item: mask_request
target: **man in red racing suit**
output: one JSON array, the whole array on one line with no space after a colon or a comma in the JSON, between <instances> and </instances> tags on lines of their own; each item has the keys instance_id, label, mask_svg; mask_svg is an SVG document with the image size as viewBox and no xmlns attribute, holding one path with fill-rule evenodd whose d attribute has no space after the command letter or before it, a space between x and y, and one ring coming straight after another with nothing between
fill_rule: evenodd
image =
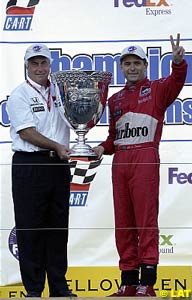
<instances>
[{"instance_id":1,"label":"man in red racing suit","mask_svg":"<svg viewBox=\"0 0 192 300\"><path fill-rule=\"evenodd\" d=\"M112 174L115 220L115 230L116 244L119 255L119 267L121 271L121 285L119 290L110 296L118 297L119 296L156 296L155 292L153 288L156 282L157 272L157 266L159 259L158 243L159 239L158 220L159 196L159 144L162 133L163 122L165 112L168 106L174 102L184 85L187 71L187 62L183 59L184 51L183 47L179 46L180 36L178 33L176 42L170 37L173 53L172 72L170 76L154 81L150 81L145 75L148 64L146 54L140 46L136 45L124 48L120 57L121 68L127 81L127 83L123 89L113 95L108 102L110 113L110 117L109 134L105 142L94 148L95 152L100 158L102 154L114 154L112 169Z\"/></svg>"}]
</instances>

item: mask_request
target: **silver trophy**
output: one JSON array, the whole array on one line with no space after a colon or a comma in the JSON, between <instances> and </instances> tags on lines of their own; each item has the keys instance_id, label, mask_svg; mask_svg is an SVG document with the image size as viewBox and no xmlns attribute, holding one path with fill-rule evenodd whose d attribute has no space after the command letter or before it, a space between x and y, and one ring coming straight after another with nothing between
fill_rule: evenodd
<instances>
[{"instance_id":1,"label":"silver trophy","mask_svg":"<svg viewBox=\"0 0 192 300\"><path fill-rule=\"evenodd\" d=\"M101 117L106 104L108 92L108 88L111 81L112 74L110 72L96 71L92 71L72 70L70 71L59 71L51 74L52 81L55 85L57 102L59 103L59 109L63 118L66 118L76 133L77 136L76 142L72 148L73 152L70 156L75 157L82 157L95 158L96 156L92 148L84 141L88 140L85 136L89 130L97 124Z\"/></svg>"}]
</instances>

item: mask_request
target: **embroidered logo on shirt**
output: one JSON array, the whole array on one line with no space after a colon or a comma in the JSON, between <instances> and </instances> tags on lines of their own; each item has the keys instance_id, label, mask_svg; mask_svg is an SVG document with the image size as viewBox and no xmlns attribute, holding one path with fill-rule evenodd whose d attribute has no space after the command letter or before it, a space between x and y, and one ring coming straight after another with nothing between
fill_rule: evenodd
<instances>
[{"instance_id":1,"label":"embroidered logo on shirt","mask_svg":"<svg viewBox=\"0 0 192 300\"><path fill-rule=\"evenodd\" d=\"M61 103L56 101L54 103L55 108L56 107L61 107Z\"/></svg>"},{"instance_id":2,"label":"embroidered logo on shirt","mask_svg":"<svg viewBox=\"0 0 192 300\"><path fill-rule=\"evenodd\" d=\"M140 99L138 99L138 104L140 104L148 101L151 100L151 89L150 87L142 86L140 90L140 94L139 95Z\"/></svg>"},{"instance_id":3,"label":"embroidered logo on shirt","mask_svg":"<svg viewBox=\"0 0 192 300\"><path fill-rule=\"evenodd\" d=\"M142 97L143 96L149 95L147 94L151 93L151 88L149 87L142 86L140 90L140 95L138 95Z\"/></svg>"},{"instance_id":4,"label":"embroidered logo on shirt","mask_svg":"<svg viewBox=\"0 0 192 300\"><path fill-rule=\"evenodd\" d=\"M149 130L147 126L144 126L130 127L130 123L128 122L126 122L124 128L118 129L117 127L116 131L116 135L115 140L122 139L133 137L138 137L142 136L144 137L148 136Z\"/></svg>"},{"instance_id":5,"label":"embroidered logo on shirt","mask_svg":"<svg viewBox=\"0 0 192 300\"><path fill-rule=\"evenodd\" d=\"M115 118L122 115L122 110L118 109L120 110L116 110L113 115L114 117Z\"/></svg>"},{"instance_id":6,"label":"embroidered logo on shirt","mask_svg":"<svg viewBox=\"0 0 192 300\"><path fill-rule=\"evenodd\" d=\"M45 111L45 110L44 106L36 106L32 107L32 109L33 112L38 112Z\"/></svg>"},{"instance_id":7,"label":"embroidered logo on shirt","mask_svg":"<svg viewBox=\"0 0 192 300\"><path fill-rule=\"evenodd\" d=\"M39 103L39 101L38 97L34 97L30 99L35 103Z\"/></svg>"}]
</instances>

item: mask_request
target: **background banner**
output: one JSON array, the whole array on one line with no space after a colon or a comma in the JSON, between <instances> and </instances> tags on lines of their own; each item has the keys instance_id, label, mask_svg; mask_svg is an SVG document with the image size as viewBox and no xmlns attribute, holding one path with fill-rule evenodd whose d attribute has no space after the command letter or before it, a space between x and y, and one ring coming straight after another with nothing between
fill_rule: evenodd
<instances>
[{"instance_id":1,"label":"background banner","mask_svg":"<svg viewBox=\"0 0 192 300\"><path fill-rule=\"evenodd\" d=\"M163 133L160 148L161 163L160 206L159 222L160 230L160 266L166 268L166 274L170 274L170 280L182 280L183 276L181 271L169 273L170 268L181 268L186 267L185 271L190 279L192 256L191 252L192 244L191 234L192 232L191 205L192 165L191 161L192 153L191 125L192 121L192 36L192 26L190 22L192 7L192 2L187 0L78 0L45 0L0 0L0 149L0 286L15 285L21 282L18 264L18 252L16 240L11 188L11 161L12 155L9 131L10 122L6 110L6 101L12 90L25 79L24 54L27 47L35 42L45 43L50 49L53 61L52 71L79 69L112 72L113 76L109 91L109 96L121 89L125 82L119 67L119 57L122 49L132 43L141 45L146 52L149 60L148 77L152 80L169 75L171 70L171 44L169 39L170 33L176 38L177 33L181 33L181 43L186 51L185 57L188 63L188 72L185 85L175 102L168 108L165 116ZM111 177L112 156L106 156L98 162L90 172L90 162L73 162L71 169L74 175L71 186L70 209L69 265L74 272L70 273L73 282L82 278L87 283L92 272L109 272L101 280L110 277L112 267L118 275L118 256L116 250L114 238L114 222ZM94 147L106 138L108 131L109 114L107 106L100 121L87 135L88 143ZM103 289L99 288L98 295L104 295L117 287L111 284L105 280ZM84 178L75 176L75 166L81 167L91 180L85 183ZM89 296L93 295L89 288L83 288L79 293L77 286L72 285L73 291L84 296ZM75 141L76 135L71 131L71 146ZM97 285L97 276L93 276L93 286ZM183 290L192 286L189 278L188 287L183 285ZM171 289L175 289L175 285L171 285Z\"/></svg>"}]
</instances>

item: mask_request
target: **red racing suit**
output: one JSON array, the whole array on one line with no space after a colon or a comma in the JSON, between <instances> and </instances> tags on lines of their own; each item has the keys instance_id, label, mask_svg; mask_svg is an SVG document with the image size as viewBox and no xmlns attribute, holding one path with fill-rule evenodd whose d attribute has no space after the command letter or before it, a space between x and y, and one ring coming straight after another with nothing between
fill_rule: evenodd
<instances>
[{"instance_id":1,"label":"red racing suit","mask_svg":"<svg viewBox=\"0 0 192 300\"><path fill-rule=\"evenodd\" d=\"M179 94L185 82L187 71L187 64L184 59L181 64L176 64L172 63L172 74L168 77L153 81L146 78L140 82L133 85L126 84L124 88L109 98L108 102L110 114L109 134L105 142L101 143L104 148L104 154L114 154L112 166L112 175L114 204L115 220L115 230L116 244L120 259L119 266L122 271L138 269L141 264L157 265L159 261L158 241L159 241L158 219L159 199L159 143L161 138L164 116L167 107L172 104Z\"/></svg>"}]
</instances>

